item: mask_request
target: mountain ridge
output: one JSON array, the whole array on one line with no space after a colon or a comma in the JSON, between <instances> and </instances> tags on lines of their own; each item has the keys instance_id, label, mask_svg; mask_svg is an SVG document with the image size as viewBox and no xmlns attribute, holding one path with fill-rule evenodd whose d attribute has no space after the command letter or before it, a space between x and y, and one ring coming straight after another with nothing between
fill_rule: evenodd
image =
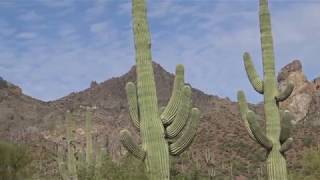
<instances>
[{"instance_id":1,"label":"mountain ridge","mask_svg":"<svg viewBox=\"0 0 320 180\"><path fill-rule=\"evenodd\" d=\"M119 131L125 128L129 129L133 134L137 141L139 141L135 128L132 126L127 107L127 102L124 88L126 83L130 81L135 82L135 67L132 67L127 73L119 77L115 77L100 83L92 82L89 88L66 96L53 101L43 102L23 94L22 91L17 90L18 87L0 86L0 137L11 141L26 142L33 141L37 142L39 138L51 144L60 144L64 136L64 116L66 111L70 110L74 112L76 121L75 133L79 141L83 141L83 118L80 106L97 106L93 121L93 133L100 139L108 139L107 149L115 160L123 154L119 139ZM199 108L202 113L200 123L195 141L191 146L186 154L190 155L194 161L199 161L201 166L205 166L203 154L208 150L213 153L217 167L221 168L233 160L237 160L237 164L232 166L241 174L246 174L242 167L249 167L251 163L259 165L263 164L264 154L264 150L254 143L248 136L240 116L237 103L227 98L221 98L217 96L206 94L197 89L192 88L192 98L194 106ZM314 147L320 144L320 127L315 123L308 123L320 121L319 117L320 97L316 98L315 94L319 93L318 86L318 81L310 82L304 78L300 61L298 63L294 61L283 68L281 72L288 72L280 82L281 87L286 80L302 80L302 82L294 82L299 87L306 87L307 92L301 92L311 97L305 117L296 122L297 125L292 134L295 139L295 143L292 150L288 151L289 165L290 168L299 168L297 163L299 158L303 152L313 146ZM164 106L168 101L172 90L174 75L166 71L158 63L153 64L156 82L159 106ZM293 95L292 99L282 105L285 108L289 107L296 111L294 104L291 108L290 104L300 103L301 97L299 93ZM263 109L260 103L257 105L251 104L251 108L263 116ZM315 114L312 117L307 115L311 112ZM297 113L305 112L298 108Z\"/></svg>"}]
</instances>

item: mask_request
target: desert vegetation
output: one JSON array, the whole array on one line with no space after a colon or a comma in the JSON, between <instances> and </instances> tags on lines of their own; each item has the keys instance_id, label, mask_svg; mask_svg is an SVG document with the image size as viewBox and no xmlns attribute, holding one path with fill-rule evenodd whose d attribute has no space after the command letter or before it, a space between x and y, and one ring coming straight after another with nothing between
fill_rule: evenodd
<instances>
[{"instance_id":1,"label":"desert vegetation","mask_svg":"<svg viewBox=\"0 0 320 180\"><path fill-rule=\"evenodd\" d=\"M264 103L257 106L248 104L243 90L238 92L238 106L228 106L236 109L239 113L228 113L225 106L213 104L213 107L217 107L232 120L233 115L240 121L233 121L232 125L237 127L231 137L221 133L230 129L219 123L214 132L207 123L199 130L201 120L207 120L217 115L208 110L207 116L202 116L200 110L194 106L193 89L185 81L183 64L177 65L173 83L172 94L165 106L160 105L157 94L155 69L153 63L151 48L151 34L149 30L147 7L145 0L132 0L132 16L136 66L135 70L136 78L135 82L127 81L125 87L127 106L117 108L117 113L128 111L131 121L131 126L124 127L120 121L115 123L120 124L122 130L116 133L117 141L121 142L122 146L109 147L109 138L102 131L95 127L96 119L110 114L97 113L97 107L86 104L78 107L66 101L56 106L67 103L69 108L66 112L60 109L62 122L50 123L50 131L54 131L55 139L48 133L40 134L41 138L32 139L24 138L23 144L19 138L12 141L0 141L0 180L171 180L301 180L320 180L320 150L318 141L312 133L320 129L304 130L310 134L298 135L303 154L292 153L299 144L294 142L297 135L292 123L295 117L288 111L281 108L280 104L288 99L295 88L292 82L286 82L285 88L280 89L277 82L270 13L267 0L259 0L260 14L260 29L263 69L263 80L258 74L254 67L250 54L246 52L243 57L246 72L251 84L256 91L264 96ZM195 144L196 148L192 145L200 131L205 131L208 135L201 138L202 143ZM249 142L245 139L234 140L236 136L242 136L239 126L247 131ZM213 138L224 142L211 147L208 142ZM288 157L297 159L297 163L289 163ZM7 89L5 80L1 80L2 86ZM99 85L95 83L91 87L97 90ZM251 141L257 143L258 147L251 145ZM227 158L220 158L227 155L231 155ZM135 129L139 133L131 133ZM222 156L216 152L223 152ZM76 99L81 102L81 97ZM10 119L15 119L13 114ZM226 142L226 138L232 139Z\"/></svg>"}]
</instances>

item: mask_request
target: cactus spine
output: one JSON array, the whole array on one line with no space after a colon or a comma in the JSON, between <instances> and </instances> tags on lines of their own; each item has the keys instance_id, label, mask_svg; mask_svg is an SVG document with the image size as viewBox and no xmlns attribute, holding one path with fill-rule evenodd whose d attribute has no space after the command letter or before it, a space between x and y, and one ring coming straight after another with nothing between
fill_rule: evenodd
<instances>
[{"instance_id":1,"label":"cactus spine","mask_svg":"<svg viewBox=\"0 0 320 180\"><path fill-rule=\"evenodd\" d=\"M284 91L280 92L277 87L277 82L275 76L275 67L273 47L273 42L271 28L271 20L268 8L268 0L260 0L260 26L261 40L264 75L264 80L260 79L252 63L249 53L244 53L244 62L248 77L252 85L256 91L264 95L264 107L266 122L266 133L264 133L258 122L260 118L257 114L248 109L244 93L242 91L238 92L238 98L240 111L249 135L255 141L267 150L267 165L268 179L273 180L288 180L287 173L286 161L283 154L288 150L292 142L292 138L290 138L290 122L292 118L288 111L280 111L279 106L279 102L283 101L289 97L293 90L293 86L290 82Z\"/></svg>"},{"instance_id":2,"label":"cactus spine","mask_svg":"<svg viewBox=\"0 0 320 180\"><path fill-rule=\"evenodd\" d=\"M168 104L162 112L158 107L154 74L152 66L151 45L150 35L147 21L145 0L132 0L133 12L133 27L136 56L137 88L133 82L127 83L126 87L129 109L131 118L136 128L140 130L140 134L142 141L142 148L134 142L128 130L122 130L120 133L120 139L125 148L136 157L144 162L150 180L170 180L169 167L169 155L177 155L183 152L191 143L195 135L199 117L199 110L195 108L191 109L191 87L184 85L184 69L182 65L178 65L176 69L176 75L174 83L173 94Z\"/></svg>"}]
</instances>

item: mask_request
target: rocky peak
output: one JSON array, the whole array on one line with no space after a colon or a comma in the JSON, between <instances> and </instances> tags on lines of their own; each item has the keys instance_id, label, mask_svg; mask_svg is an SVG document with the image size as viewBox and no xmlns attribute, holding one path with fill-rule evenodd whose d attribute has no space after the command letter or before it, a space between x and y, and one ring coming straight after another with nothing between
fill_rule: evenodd
<instances>
[{"instance_id":1,"label":"rocky peak","mask_svg":"<svg viewBox=\"0 0 320 180\"><path fill-rule=\"evenodd\" d=\"M280 106L285 109L287 109L293 113L296 118L295 122L298 122L305 119L309 111L311 103L313 99L316 88L316 84L320 85L320 81L318 78L312 82L308 81L303 71L301 62L299 60L295 60L290 63L281 69L280 73L278 75L279 89L282 90L286 87L287 83L290 82L294 84L294 89L291 96L286 101L281 103Z\"/></svg>"},{"instance_id":2,"label":"rocky peak","mask_svg":"<svg viewBox=\"0 0 320 180\"><path fill-rule=\"evenodd\" d=\"M99 84L95 81L91 81L90 86L90 88L96 88L98 85Z\"/></svg>"},{"instance_id":3,"label":"rocky peak","mask_svg":"<svg viewBox=\"0 0 320 180\"><path fill-rule=\"evenodd\" d=\"M291 74L296 72L297 73L302 73L302 65L300 61L301 60L293 60L292 62L287 65L283 67L278 75L278 81L280 82L287 79L290 74L291 76Z\"/></svg>"}]
</instances>

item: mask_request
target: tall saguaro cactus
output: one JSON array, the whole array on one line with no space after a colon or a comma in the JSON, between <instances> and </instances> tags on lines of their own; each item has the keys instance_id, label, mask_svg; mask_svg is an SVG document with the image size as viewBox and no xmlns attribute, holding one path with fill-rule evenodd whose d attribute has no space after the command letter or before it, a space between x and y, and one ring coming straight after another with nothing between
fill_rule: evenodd
<instances>
[{"instance_id":1,"label":"tall saguaro cactus","mask_svg":"<svg viewBox=\"0 0 320 180\"><path fill-rule=\"evenodd\" d=\"M151 43L147 20L145 0L132 0L133 26L136 55L137 88L133 82L127 83L126 88L129 107L131 119L136 128L140 130L140 134L142 142L142 148L134 142L128 130L122 130L120 133L122 143L126 149L136 157L144 161L148 175L150 180L170 180L169 167L169 155L177 155L183 152L191 143L195 135L199 117L199 110L195 108L191 109L191 88L184 84L184 69L182 65L178 65L176 69L176 75L174 83L173 93L167 106L160 115L157 101L156 90L153 68L152 69Z\"/></svg>"},{"instance_id":2,"label":"tall saguaro cactus","mask_svg":"<svg viewBox=\"0 0 320 180\"><path fill-rule=\"evenodd\" d=\"M288 180L287 174L286 159L285 161L284 153L288 150L293 139L289 137L290 135L290 122L292 117L288 111L281 111L279 108L279 102L283 101L289 97L293 90L293 85L289 83L284 91L279 92L275 75L275 64L273 48L273 42L271 28L271 20L268 8L268 0L260 0L260 26L261 40L263 64L264 76L263 80L260 79L254 67L249 53L244 53L244 61L245 67L249 80L256 91L264 95L264 107L266 122L266 133L264 133L258 122L260 117L252 111L248 109L244 93L242 91L238 92L238 98L241 115L250 136L254 140L267 150L267 165L268 179L273 180Z\"/></svg>"}]
</instances>

